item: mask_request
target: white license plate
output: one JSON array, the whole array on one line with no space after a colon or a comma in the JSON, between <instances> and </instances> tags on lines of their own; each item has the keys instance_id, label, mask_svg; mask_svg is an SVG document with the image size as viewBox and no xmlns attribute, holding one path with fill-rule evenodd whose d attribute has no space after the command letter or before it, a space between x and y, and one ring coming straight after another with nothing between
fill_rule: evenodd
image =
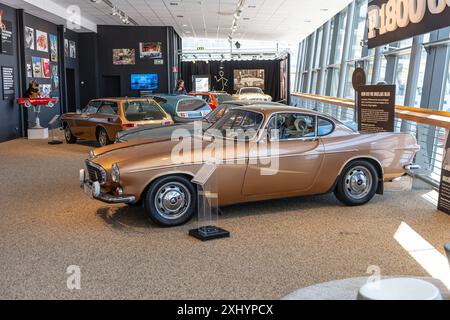
<instances>
[{"instance_id":1,"label":"white license plate","mask_svg":"<svg viewBox=\"0 0 450 320\"><path fill-rule=\"evenodd\" d=\"M91 198L95 198L93 196L93 190L92 185L91 185L88 183L84 183L84 190L85 194Z\"/></svg>"}]
</instances>

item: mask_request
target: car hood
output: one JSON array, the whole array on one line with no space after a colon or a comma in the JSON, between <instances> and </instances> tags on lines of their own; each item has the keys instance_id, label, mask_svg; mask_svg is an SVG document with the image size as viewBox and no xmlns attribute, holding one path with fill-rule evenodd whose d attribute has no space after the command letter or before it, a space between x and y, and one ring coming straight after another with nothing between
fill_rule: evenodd
<instances>
[{"instance_id":1,"label":"car hood","mask_svg":"<svg viewBox=\"0 0 450 320\"><path fill-rule=\"evenodd\" d=\"M259 99L263 98L267 99L271 99L271 96L264 94L238 94L234 97L245 100L252 99Z\"/></svg>"}]
</instances>

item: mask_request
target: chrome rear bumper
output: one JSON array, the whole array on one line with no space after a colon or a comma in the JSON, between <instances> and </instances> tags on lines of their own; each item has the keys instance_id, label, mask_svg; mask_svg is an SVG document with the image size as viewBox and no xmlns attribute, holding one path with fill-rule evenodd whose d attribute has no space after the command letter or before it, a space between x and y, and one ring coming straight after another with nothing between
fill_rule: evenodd
<instances>
[{"instance_id":1,"label":"chrome rear bumper","mask_svg":"<svg viewBox=\"0 0 450 320\"><path fill-rule=\"evenodd\" d=\"M84 191L85 194L91 198L107 203L112 204L117 204L121 203L128 204L132 204L136 202L136 198L134 195L130 195L114 196L110 194L104 193L101 192L101 187L99 182L97 181L92 182L86 179L86 174L84 169L80 169L79 176L80 182L80 186Z\"/></svg>"}]
</instances>

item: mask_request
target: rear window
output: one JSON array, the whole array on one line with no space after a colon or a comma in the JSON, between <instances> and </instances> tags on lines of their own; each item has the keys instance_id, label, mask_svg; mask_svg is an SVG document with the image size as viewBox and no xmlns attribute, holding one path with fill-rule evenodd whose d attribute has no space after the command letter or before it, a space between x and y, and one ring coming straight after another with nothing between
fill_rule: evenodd
<instances>
[{"instance_id":1,"label":"rear window","mask_svg":"<svg viewBox=\"0 0 450 320\"><path fill-rule=\"evenodd\" d=\"M186 100L182 100L178 103L177 112L181 112L200 111L210 111L211 109L204 101L195 99L184 99Z\"/></svg>"},{"instance_id":2,"label":"rear window","mask_svg":"<svg viewBox=\"0 0 450 320\"><path fill-rule=\"evenodd\" d=\"M157 120L161 120L166 116L161 110L159 106L155 102L149 101L130 101L124 103L124 108L125 118L129 121L142 121Z\"/></svg>"},{"instance_id":3,"label":"rear window","mask_svg":"<svg viewBox=\"0 0 450 320\"><path fill-rule=\"evenodd\" d=\"M231 95L219 94L221 95L216 95L215 97L218 103L221 104L221 103L233 100L232 96Z\"/></svg>"}]
</instances>

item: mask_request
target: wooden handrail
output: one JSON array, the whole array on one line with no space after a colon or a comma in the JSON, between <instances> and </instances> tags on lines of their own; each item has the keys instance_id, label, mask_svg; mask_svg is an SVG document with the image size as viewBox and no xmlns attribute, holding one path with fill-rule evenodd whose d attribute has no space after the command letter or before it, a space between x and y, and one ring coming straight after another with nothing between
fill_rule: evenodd
<instances>
[{"instance_id":1,"label":"wooden handrail","mask_svg":"<svg viewBox=\"0 0 450 320\"><path fill-rule=\"evenodd\" d=\"M415 122L444 128L450 130L450 112L421 108L417 108L399 105L395 105L395 110L396 116L401 119ZM354 100L341 98L300 93L295 92L290 95L297 97L323 103L335 105L342 107L350 108L354 109L355 105Z\"/></svg>"}]
</instances>

